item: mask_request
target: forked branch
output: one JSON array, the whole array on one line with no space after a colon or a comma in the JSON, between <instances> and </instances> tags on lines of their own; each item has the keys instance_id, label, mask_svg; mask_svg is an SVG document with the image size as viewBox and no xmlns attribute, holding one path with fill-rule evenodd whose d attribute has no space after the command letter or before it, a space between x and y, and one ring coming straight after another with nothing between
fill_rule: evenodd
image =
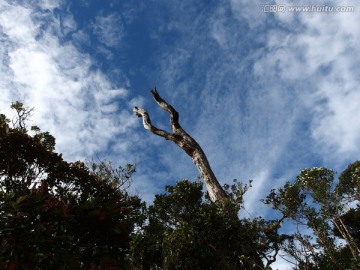
<instances>
[{"instance_id":1,"label":"forked branch","mask_svg":"<svg viewBox=\"0 0 360 270\"><path fill-rule=\"evenodd\" d=\"M184 130L182 128L179 123L179 113L159 95L155 87L150 90L154 99L160 107L169 113L170 117L170 122L172 133L159 129L152 125L149 115L145 110L134 106L133 112L139 117L142 117L144 128L159 136L163 137L167 140L171 140L175 143L189 155L197 167L206 184L211 201L222 200L226 198L226 194L216 178L212 170L205 154L199 144Z\"/></svg>"}]
</instances>

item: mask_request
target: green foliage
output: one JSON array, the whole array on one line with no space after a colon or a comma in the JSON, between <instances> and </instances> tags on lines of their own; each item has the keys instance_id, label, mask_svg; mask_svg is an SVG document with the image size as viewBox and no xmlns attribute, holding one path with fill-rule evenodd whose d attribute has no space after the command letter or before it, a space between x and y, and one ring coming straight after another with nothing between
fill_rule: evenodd
<instances>
[{"instance_id":1,"label":"green foliage","mask_svg":"<svg viewBox=\"0 0 360 270\"><path fill-rule=\"evenodd\" d=\"M148 207L147 221L133 239L131 258L133 269L265 269L262 259L268 259L269 265L274 261L269 255L277 252L278 244L281 240L277 233L278 224L271 222L266 222L260 218L253 220L244 219L240 220L237 214L241 206L238 202L230 199L224 202L212 203L208 200L203 201L202 182L191 182L184 180L179 182L174 186L167 186L165 194L157 195L152 206ZM231 194L235 197L241 192L235 188Z\"/></svg>"},{"instance_id":2,"label":"green foliage","mask_svg":"<svg viewBox=\"0 0 360 270\"><path fill-rule=\"evenodd\" d=\"M87 162L87 167L89 167L92 173L98 176L99 181L105 181L110 182L114 187L123 188L125 189L131 186L132 174L136 172L136 166L132 164L127 164L123 168L122 166L114 167L111 161L107 160L103 160L98 163L91 161Z\"/></svg>"},{"instance_id":3,"label":"green foliage","mask_svg":"<svg viewBox=\"0 0 360 270\"><path fill-rule=\"evenodd\" d=\"M164 194L156 195L153 205L146 208L138 197L129 195L126 191L137 168L131 164L115 167L110 161L90 162L66 162L55 151L55 139L50 133L41 131L39 127L32 125L29 131L27 124L33 110L24 106L20 101L10 105L16 112L16 117L10 121L5 115L0 114L0 268L7 269L208 269L269 269L281 249L296 262L296 269L359 269L360 219L360 161L353 162L336 181L334 172L325 168L314 168L303 170L293 183L287 182L283 188L272 191L264 201L283 215L280 220L265 220L259 217L253 219L239 218L238 214L243 206L244 193L252 186L234 180L232 185L223 185L227 199L212 203L204 192L202 182L179 181L175 186L167 186ZM285 234L278 234L284 222L294 224L294 232Z\"/></svg>"},{"instance_id":4,"label":"green foliage","mask_svg":"<svg viewBox=\"0 0 360 270\"><path fill-rule=\"evenodd\" d=\"M358 175L359 161L352 164L341 174L339 183L337 184L334 178L334 171L324 168L314 168L303 170L293 183L286 183L285 186L277 191L273 190L264 202L269 204L282 213L284 218L294 222L296 226L296 231L288 236L282 247L297 263L299 269L358 269L360 261L359 243L356 239L359 226L355 218L359 210L357 209L348 211L349 205L357 199L359 174ZM346 245L339 244L339 237L345 241ZM312 233L303 233L311 229Z\"/></svg>"},{"instance_id":5,"label":"green foliage","mask_svg":"<svg viewBox=\"0 0 360 270\"><path fill-rule=\"evenodd\" d=\"M34 108L25 107L23 103L18 101L17 101L13 103L12 103L10 107L15 110L17 115L15 119L12 120L13 125L14 129L15 127L18 131L27 132L27 123L31 115L34 110Z\"/></svg>"},{"instance_id":6,"label":"green foliage","mask_svg":"<svg viewBox=\"0 0 360 270\"><path fill-rule=\"evenodd\" d=\"M346 226L349 233L354 239L359 247L360 245L360 206L358 205L355 209L353 208L351 209L341 216L342 221L343 221ZM335 236L343 238L340 232L337 228L334 228L334 230Z\"/></svg>"},{"instance_id":7,"label":"green foliage","mask_svg":"<svg viewBox=\"0 0 360 270\"><path fill-rule=\"evenodd\" d=\"M33 136L26 128L26 121L31 111L18 102L11 105L18 113L18 119L12 121L13 127L9 126L9 122L3 114L0 119L0 267L10 269L81 269L119 267L123 269L127 267L127 260L131 235L137 223L141 222L143 205L138 197L129 196L125 190L120 188L121 177L130 177L134 169L129 165L126 174L116 174L117 170L111 168L111 164L107 164L107 173L103 174L104 169L96 170L90 170L81 162L68 163L62 159L61 155L54 152L55 144L55 138L47 132L41 132L38 127L32 127ZM98 165L92 164L97 168L103 168L103 162Z\"/></svg>"},{"instance_id":8,"label":"green foliage","mask_svg":"<svg viewBox=\"0 0 360 270\"><path fill-rule=\"evenodd\" d=\"M345 199L351 202L355 200L360 201L360 161L356 161L348 166L346 170L340 175L339 180L338 188L337 192Z\"/></svg>"}]
</instances>

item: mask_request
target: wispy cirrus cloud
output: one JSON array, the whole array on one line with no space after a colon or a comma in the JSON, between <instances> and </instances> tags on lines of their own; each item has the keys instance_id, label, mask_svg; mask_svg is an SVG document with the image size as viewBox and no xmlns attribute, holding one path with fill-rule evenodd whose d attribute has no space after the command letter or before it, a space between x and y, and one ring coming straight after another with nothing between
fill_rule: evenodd
<instances>
[{"instance_id":1,"label":"wispy cirrus cloud","mask_svg":"<svg viewBox=\"0 0 360 270\"><path fill-rule=\"evenodd\" d=\"M77 32L76 25L69 14L63 16L54 14L51 9L60 8L60 3L49 5L49 2L45 1L32 6L24 5L17 3L10 4L6 2L0 2L0 18L2 46L1 57L1 75L4 79L1 84L1 110L6 112L11 102L17 100L22 100L26 105L37 108L33 117L34 122L43 129L51 132L57 139L57 150L64 153L65 157L72 160L87 158L108 148L111 140L126 133L130 127L136 125L136 120L130 114L130 110L127 100L128 90L115 85L100 71L94 68L95 64L90 56L79 51L76 46L69 41L64 41L64 37L68 34Z\"/></svg>"},{"instance_id":2,"label":"wispy cirrus cloud","mask_svg":"<svg viewBox=\"0 0 360 270\"><path fill-rule=\"evenodd\" d=\"M258 202L273 188L281 186L287 180L291 180L303 167L326 166L340 171L350 162L357 159L359 151L359 92L355 86L359 84L359 58L355 40L359 40L357 27L354 22L359 20L359 13L293 13L269 14L261 11L262 1L234 1L205 6L201 11L187 8L191 4L185 1L175 9L168 3L168 11L173 21L171 31L175 31L178 38L174 44L161 51L159 67L156 72L162 75L164 94L179 110L182 123L203 147L219 179L223 182L228 182L233 178L254 179L253 187L247 195L246 206L249 212L258 213L265 210ZM196 175L195 171L189 169L190 163L179 160L179 156L171 154L164 141L162 153L166 156L161 162L172 166L171 170ZM191 28L187 18L192 18ZM302 5L312 3L303 0ZM317 2L320 6L326 2Z\"/></svg>"},{"instance_id":3,"label":"wispy cirrus cloud","mask_svg":"<svg viewBox=\"0 0 360 270\"><path fill-rule=\"evenodd\" d=\"M358 86L359 82L359 75L360 55L355 41L360 39L360 27L354 22L360 20L359 12L335 13L316 12L310 13L304 12L302 13L280 13L275 16L282 25L283 30L275 29L268 34L267 49L269 53L263 54L255 66L255 72L274 76L279 75L284 80L289 80L293 83L295 95L301 102L301 106L311 111L309 133L314 142L313 147L322 155L324 162L332 166L343 166L347 163L357 159L360 151L359 138L360 123L359 119L360 113L358 109L360 103ZM354 1L341 1L342 6L354 6ZM303 4L315 4L304 0ZM315 5L329 4L319 2ZM291 31L294 27L297 31Z\"/></svg>"},{"instance_id":4,"label":"wispy cirrus cloud","mask_svg":"<svg viewBox=\"0 0 360 270\"><path fill-rule=\"evenodd\" d=\"M125 33L123 24L121 16L117 13L112 13L107 15L98 15L95 20L93 24L93 30L96 36L98 37L99 41L108 47L114 47L119 46Z\"/></svg>"}]
</instances>

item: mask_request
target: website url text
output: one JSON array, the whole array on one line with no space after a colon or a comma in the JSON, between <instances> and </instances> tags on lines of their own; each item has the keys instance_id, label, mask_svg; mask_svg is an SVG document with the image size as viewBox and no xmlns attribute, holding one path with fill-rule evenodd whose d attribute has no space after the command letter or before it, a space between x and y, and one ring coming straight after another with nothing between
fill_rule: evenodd
<instances>
[{"instance_id":1,"label":"website url text","mask_svg":"<svg viewBox=\"0 0 360 270\"><path fill-rule=\"evenodd\" d=\"M269 13L288 12L314 12L333 13L350 12L354 12L355 10L354 6L329 6L325 5L319 6L297 6L277 5L273 5L267 4L269 5L263 5L261 11L265 13Z\"/></svg>"}]
</instances>

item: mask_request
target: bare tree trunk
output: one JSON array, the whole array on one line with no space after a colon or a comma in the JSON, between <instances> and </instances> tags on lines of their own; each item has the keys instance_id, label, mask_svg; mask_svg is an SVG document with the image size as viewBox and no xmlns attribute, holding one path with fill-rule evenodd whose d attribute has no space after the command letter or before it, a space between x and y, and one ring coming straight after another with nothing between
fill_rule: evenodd
<instances>
[{"instance_id":1,"label":"bare tree trunk","mask_svg":"<svg viewBox=\"0 0 360 270\"><path fill-rule=\"evenodd\" d=\"M138 117L142 117L144 128L159 136L163 137L167 140L171 140L175 143L189 155L197 167L206 184L211 201L223 200L226 196L226 194L216 178L212 170L205 154L198 143L184 130L181 127L179 123L179 114L172 106L162 99L155 88L150 90L153 97L159 106L170 114L170 122L172 133L159 129L152 125L148 113L143 109L134 107L133 111Z\"/></svg>"}]
</instances>

